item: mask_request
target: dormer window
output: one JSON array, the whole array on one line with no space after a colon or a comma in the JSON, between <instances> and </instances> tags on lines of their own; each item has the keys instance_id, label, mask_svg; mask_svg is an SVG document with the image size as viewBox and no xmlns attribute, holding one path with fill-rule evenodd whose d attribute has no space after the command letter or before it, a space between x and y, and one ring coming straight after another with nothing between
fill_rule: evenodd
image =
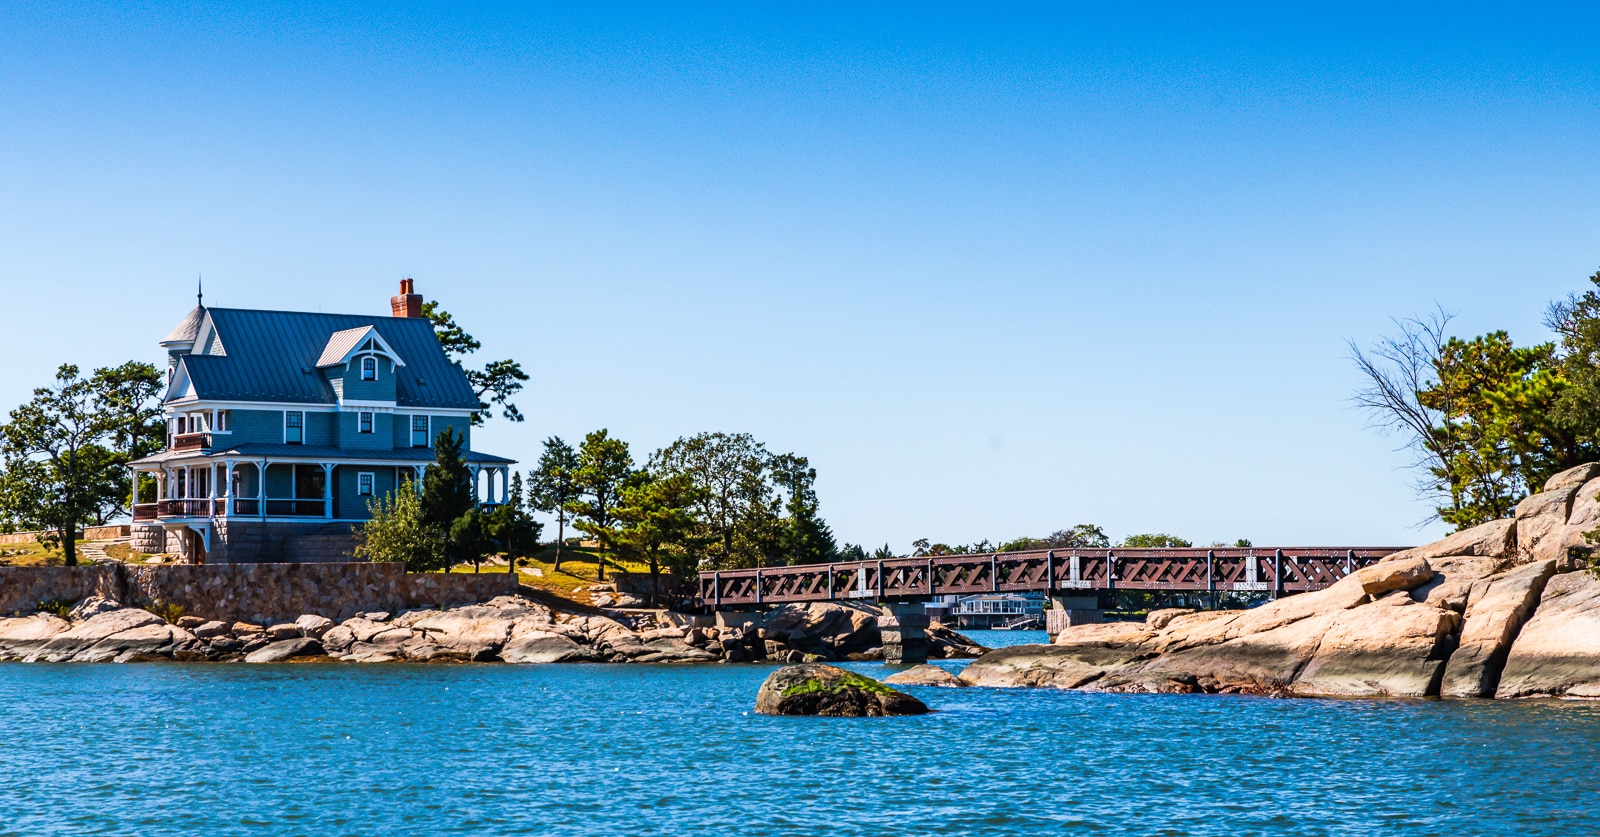
<instances>
[{"instance_id":1,"label":"dormer window","mask_svg":"<svg viewBox=\"0 0 1600 837\"><path fill-rule=\"evenodd\" d=\"M377 358L370 356L362 358L361 365L361 380L366 381L373 381L377 379Z\"/></svg>"}]
</instances>

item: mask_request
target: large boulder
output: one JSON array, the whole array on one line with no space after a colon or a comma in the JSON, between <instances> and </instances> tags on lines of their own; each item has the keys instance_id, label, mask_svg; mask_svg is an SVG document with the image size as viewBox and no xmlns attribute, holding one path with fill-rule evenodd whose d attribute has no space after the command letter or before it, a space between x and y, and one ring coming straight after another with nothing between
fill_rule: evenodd
<instances>
[{"instance_id":1,"label":"large boulder","mask_svg":"<svg viewBox=\"0 0 1600 837\"><path fill-rule=\"evenodd\" d=\"M1587 463L1563 471L1549 478L1543 487L1543 492L1556 492L1571 488L1578 488L1600 477L1600 463Z\"/></svg>"},{"instance_id":2,"label":"large boulder","mask_svg":"<svg viewBox=\"0 0 1600 837\"><path fill-rule=\"evenodd\" d=\"M1337 614L1328 613L1298 620L1217 643L1186 644L1181 635L1163 637L1174 649L1147 662L1112 673L1089 688L1108 691L1169 693L1194 691L1280 695L1289 693L1294 679L1312 658Z\"/></svg>"},{"instance_id":3,"label":"large boulder","mask_svg":"<svg viewBox=\"0 0 1600 837\"><path fill-rule=\"evenodd\" d=\"M1511 519L1501 519L1488 522L1450 535L1438 541L1399 552L1389 556L1386 560L1395 561L1411 558L1435 559L1450 556L1470 556L1494 558L1507 558L1513 556L1516 550L1516 521Z\"/></svg>"},{"instance_id":4,"label":"large boulder","mask_svg":"<svg viewBox=\"0 0 1600 837\"><path fill-rule=\"evenodd\" d=\"M1293 693L1304 695L1422 697L1436 693L1437 678L1454 646L1455 632L1462 620L1459 614L1412 601L1409 595L1396 591L1371 604L1335 614L1314 655L1292 684Z\"/></svg>"},{"instance_id":5,"label":"large boulder","mask_svg":"<svg viewBox=\"0 0 1600 837\"><path fill-rule=\"evenodd\" d=\"M1393 590L1409 590L1428 582L1434 574L1428 560L1418 555L1397 560L1387 560L1358 570L1353 574L1361 586L1363 592L1370 596L1378 596Z\"/></svg>"},{"instance_id":6,"label":"large boulder","mask_svg":"<svg viewBox=\"0 0 1600 837\"><path fill-rule=\"evenodd\" d=\"M35 655L48 641L71 628L70 622L48 613L38 613L26 617L0 618L0 661L25 659Z\"/></svg>"},{"instance_id":7,"label":"large boulder","mask_svg":"<svg viewBox=\"0 0 1600 837\"><path fill-rule=\"evenodd\" d=\"M920 664L885 678L882 682L888 685L907 686L961 687L967 685L957 677L940 667L929 664Z\"/></svg>"},{"instance_id":8,"label":"large boulder","mask_svg":"<svg viewBox=\"0 0 1600 837\"><path fill-rule=\"evenodd\" d=\"M1067 689L1080 688L1134 662L1146 659L1154 654L1153 635L1139 623L1104 623L1075 626L1059 634L1055 644L1013 646L989 651L966 667L959 676L966 685L991 687L1045 687Z\"/></svg>"},{"instance_id":9,"label":"large boulder","mask_svg":"<svg viewBox=\"0 0 1600 837\"><path fill-rule=\"evenodd\" d=\"M443 650L470 660L482 661L495 658L510 636L514 617L502 613L500 608L485 606L470 606L430 614L419 619L409 620L403 616L397 623L407 623L414 632L426 634L428 640Z\"/></svg>"},{"instance_id":10,"label":"large boulder","mask_svg":"<svg viewBox=\"0 0 1600 837\"><path fill-rule=\"evenodd\" d=\"M123 609L122 605L115 601L98 595L91 595L78 602L70 611L68 619L74 623L82 622L100 614Z\"/></svg>"},{"instance_id":11,"label":"large boulder","mask_svg":"<svg viewBox=\"0 0 1600 837\"><path fill-rule=\"evenodd\" d=\"M828 602L818 603L781 605L769 613L763 624L765 629L772 632L783 632L792 640L804 641L808 639L827 646L839 655L862 652L882 645L879 614L864 607Z\"/></svg>"},{"instance_id":12,"label":"large boulder","mask_svg":"<svg viewBox=\"0 0 1600 837\"><path fill-rule=\"evenodd\" d=\"M1586 571L1556 575L1547 582L1534 615L1524 624L1512 645L1496 691L1496 697L1507 698L1562 696L1600 698L1600 579Z\"/></svg>"},{"instance_id":13,"label":"large boulder","mask_svg":"<svg viewBox=\"0 0 1600 837\"><path fill-rule=\"evenodd\" d=\"M323 616L312 614L306 614L297 618L294 623L299 630L302 636L319 639L335 626L333 620Z\"/></svg>"},{"instance_id":14,"label":"large boulder","mask_svg":"<svg viewBox=\"0 0 1600 837\"><path fill-rule=\"evenodd\" d=\"M593 659L593 655L589 651L567 636L555 632L530 630L513 636L502 649L500 656L504 662L524 664L531 663L554 663L583 661Z\"/></svg>"},{"instance_id":15,"label":"large boulder","mask_svg":"<svg viewBox=\"0 0 1600 837\"><path fill-rule=\"evenodd\" d=\"M1448 661L1440 691L1440 696L1468 698L1493 696L1511 646L1527 618L1537 605L1547 583L1556 570L1556 560L1545 560L1522 566L1504 574L1480 580L1474 584L1457 648Z\"/></svg>"},{"instance_id":16,"label":"large boulder","mask_svg":"<svg viewBox=\"0 0 1600 837\"><path fill-rule=\"evenodd\" d=\"M911 715L925 714L928 710L921 701L870 678L831 665L812 663L784 667L770 674L758 691L755 708L759 714L851 717Z\"/></svg>"},{"instance_id":17,"label":"large boulder","mask_svg":"<svg viewBox=\"0 0 1600 837\"><path fill-rule=\"evenodd\" d=\"M316 639L307 637L297 637L275 641L245 656L244 663L275 663L287 661L294 658L319 657L325 656L323 647Z\"/></svg>"},{"instance_id":18,"label":"large boulder","mask_svg":"<svg viewBox=\"0 0 1600 837\"><path fill-rule=\"evenodd\" d=\"M120 608L98 612L45 642L26 659L50 662L112 660L129 650L144 654L158 653L164 648L168 650L175 640L168 630L182 632L178 628L168 626L161 617L139 608Z\"/></svg>"},{"instance_id":19,"label":"large boulder","mask_svg":"<svg viewBox=\"0 0 1600 837\"><path fill-rule=\"evenodd\" d=\"M1473 556L1449 556L1428 560L1434 573L1429 581L1411 590L1410 595L1413 601L1461 613L1466 610L1475 585L1480 581L1504 570L1509 563L1508 559Z\"/></svg>"},{"instance_id":20,"label":"large boulder","mask_svg":"<svg viewBox=\"0 0 1600 837\"><path fill-rule=\"evenodd\" d=\"M1544 560L1558 560L1566 557L1567 523L1579 486L1574 486L1532 495L1518 503L1515 515L1517 554L1518 561L1523 563Z\"/></svg>"}]
</instances>

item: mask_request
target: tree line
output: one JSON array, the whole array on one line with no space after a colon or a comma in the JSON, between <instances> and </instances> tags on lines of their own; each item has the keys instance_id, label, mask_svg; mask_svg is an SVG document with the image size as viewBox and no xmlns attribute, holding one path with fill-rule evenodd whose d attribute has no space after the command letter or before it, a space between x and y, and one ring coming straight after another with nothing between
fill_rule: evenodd
<instances>
[{"instance_id":1,"label":"tree line","mask_svg":"<svg viewBox=\"0 0 1600 837\"><path fill-rule=\"evenodd\" d=\"M1418 493L1436 501L1435 517L1462 529L1514 514L1517 503L1559 471L1600 458L1600 274L1590 277L1591 288L1548 304L1544 321L1556 339L1529 346L1518 346L1503 329L1468 339L1450 335L1451 314L1441 308L1423 316L1394 320L1396 330L1365 350L1350 341L1350 356L1365 381L1352 398L1378 430L1399 435L1412 455Z\"/></svg>"}]
</instances>

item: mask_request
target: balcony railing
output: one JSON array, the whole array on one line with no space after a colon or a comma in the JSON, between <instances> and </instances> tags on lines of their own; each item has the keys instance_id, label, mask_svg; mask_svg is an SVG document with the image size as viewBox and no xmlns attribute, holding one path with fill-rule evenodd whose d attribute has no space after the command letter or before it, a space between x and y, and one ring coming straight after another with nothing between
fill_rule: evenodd
<instances>
[{"instance_id":1,"label":"balcony railing","mask_svg":"<svg viewBox=\"0 0 1600 837\"><path fill-rule=\"evenodd\" d=\"M196 433L175 434L172 439L171 450L176 451L192 451L209 449L212 445L211 434L207 432L200 432Z\"/></svg>"},{"instance_id":2,"label":"balcony railing","mask_svg":"<svg viewBox=\"0 0 1600 837\"><path fill-rule=\"evenodd\" d=\"M166 499L158 501L156 513L160 517L208 517L225 513L225 501L220 499L198 498L200 499Z\"/></svg>"},{"instance_id":3,"label":"balcony railing","mask_svg":"<svg viewBox=\"0 0 1600 837\"><path fill-rule=\"evenodd\" d=\"M325 501L321 499L275 499L269 498L265 500L267 517L326 517ZM262 512L262 500L255 498L240 498L233 501L233 514L240 516L260 516Z\"/></svg>"},{"instance_id":4,"label":"balcony railing","mask_svg":"<svg viewBox=\"0 0 1600 837\"><path fill-rule=\"evenodd\" d=\"M158 516L159 503L142 503L133 505L133 521L147 521L156 519Z\"/></svg>"}]
</instances>

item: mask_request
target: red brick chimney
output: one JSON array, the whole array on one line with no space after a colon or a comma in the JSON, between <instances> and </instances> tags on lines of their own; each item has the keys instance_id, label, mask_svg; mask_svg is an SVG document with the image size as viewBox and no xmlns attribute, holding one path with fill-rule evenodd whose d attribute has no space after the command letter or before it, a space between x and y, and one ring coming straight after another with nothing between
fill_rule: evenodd
<instances>
[{"instance_id":1,"label":"red brick chimney","mask_svg":"<svg viewBox=\"0 0 1600 837\"><path fill-rule=\"evenodd\" d=\"M413 279L408 277L400 280L400 290L399 294L391 298L392 316L397 317L405 317L414 318L422 316L423 299L421 295L414 292Z\"/></svg>"}]
</instances>

